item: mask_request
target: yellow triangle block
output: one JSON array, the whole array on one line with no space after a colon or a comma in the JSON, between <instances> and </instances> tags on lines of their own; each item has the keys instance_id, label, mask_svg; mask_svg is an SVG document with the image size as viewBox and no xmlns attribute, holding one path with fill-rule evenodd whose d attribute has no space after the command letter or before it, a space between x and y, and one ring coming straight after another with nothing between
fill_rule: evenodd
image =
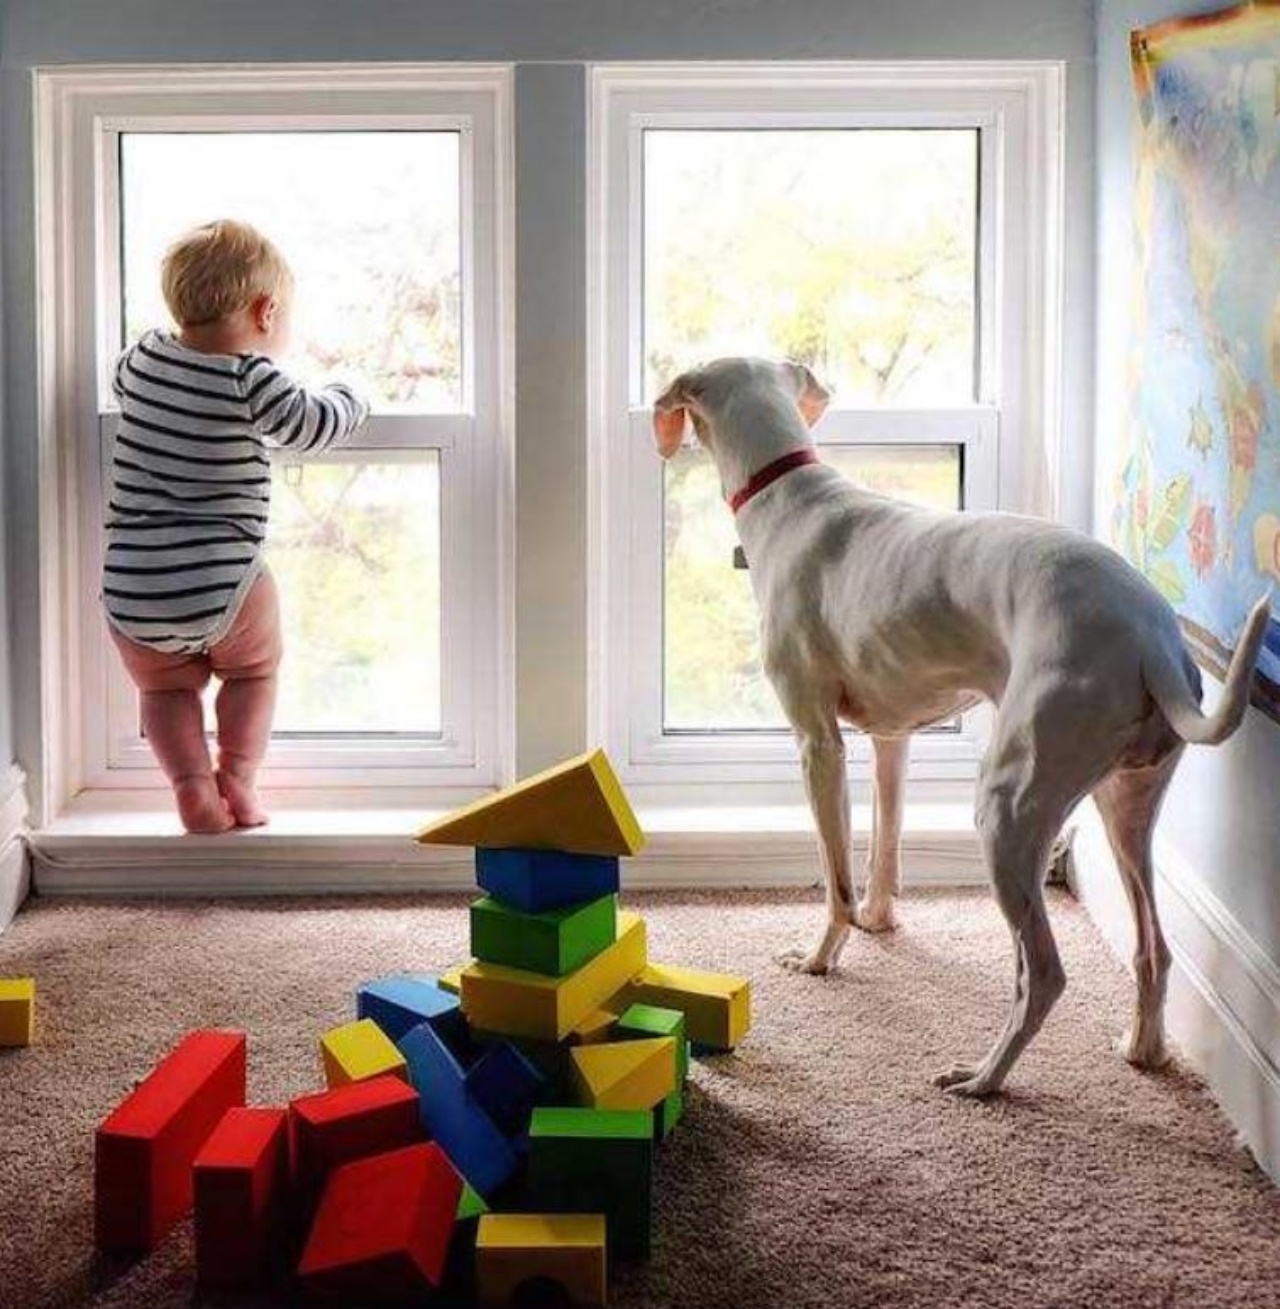
<instances>
[{"instance_id":1,"label":"yellow triangle block","mask_svg":"<svg viewBox=\"0 0 1280 1309\"><path fill-rule=\"evenodd\" d=\"M461 973L461 1006L470 1025L482 1031L554 1042L562 1041L588 1016L644 968L647 956L647 938L644 920L632 912L618 912L615 942L574 972L557 978L502 965L475 962Z\"/></svg>"},{"instance_id":2,"label":"yellow triangle block","mask_svg":"<svg viewBox=\"0 0 1280 1309\"><path fill-rule=\"evenodd\" d=\"M676 1043L672 1037L663 1037L576 1047L571 1052L575 1082L580 1100L590 1108L617 1110L648 1110L659 1104L676 1089L678 1077Z\"/></svg>"},{"instance_id":3,"label":"yellow triangle block","mask_svg":"<svg viewBox=\"0 0 1280 1309\"><path fill-rule=\"evenodd\" d=\"M321 1050L327 1085L330 1089L390 1073L409 1080L405 1057L372 1019L363 1019L332 1029L321 1038Z\"/></svg>"},{"instance_id":4,"label":"yellow triangle block","mask_svg":"<svg viewBox=\"0 0 1280 1309\"><path fill-rule=\"evenodd\" d=\"M747 979L736 976L651 963L633 978L609 1006L621 1010L637 1002L679 1011L685 1015L687 1038L694 1043L723 1050L735 1048L750 1027L750 985Z\"/></svg>"},{"instance_id":5,"label":"yellow triangle block","mask_svg":"<svg viewBox=\"0 0 1280 1309\"><path fill-rule=\"evenodd\" d=\"M621 856L637 854L644 845L644 834L603 749L596 750L565 762L495 794L480 799L419 830L415 839L420 843L495 848L555 849L572 853Z\"/></svg>"}]
</instances>

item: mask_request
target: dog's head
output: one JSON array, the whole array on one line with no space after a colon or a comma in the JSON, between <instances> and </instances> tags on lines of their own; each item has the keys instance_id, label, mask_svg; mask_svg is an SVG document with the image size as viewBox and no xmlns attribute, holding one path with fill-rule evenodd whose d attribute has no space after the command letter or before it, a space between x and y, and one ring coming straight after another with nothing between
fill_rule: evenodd
<instances>
[{"instance_id":1,"label":"dog's head","mask_svg":"<svg viewBox=\"0 0 1280 1309\"><path fill-rule=\"evenodd\" d=\"M730 402L752 391L763 391L770 400L784 395L795 406L806 425L812 428L825 412L830 393L815 378L808 366L800 363L747 358L723 358L679 375L655 401L653 417L655 439L660 456L669 460L681 447L687 423L691 420L697 440L710 449L715 440L717 417L725 412Z\"/></svg>"}]
</instances>

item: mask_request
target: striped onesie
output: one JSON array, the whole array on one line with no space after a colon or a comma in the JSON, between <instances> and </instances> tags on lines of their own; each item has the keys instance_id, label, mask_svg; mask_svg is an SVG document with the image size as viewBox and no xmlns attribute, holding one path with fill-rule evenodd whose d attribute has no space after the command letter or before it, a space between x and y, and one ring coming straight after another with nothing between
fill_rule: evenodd
<instances>
[{"instance_id":1,"label":"striped onesie","mask_svg":"<svg viewBox=\"0 0 1280 1309\"><path fill-rule=\"evenodd\" d=\"M113 386L122 411L111 464L102 595L107 616L114 628L135 642L160 651L181 654L202 653L226 636L261 566L271 488L269 447L315 453L347 438L367 416L367 407L346 387L335 383L312 393L293 382L265 356L204 354L187 348L171 335L153 330L126 351L117 364Z\"/></svg>"}]
</instances>

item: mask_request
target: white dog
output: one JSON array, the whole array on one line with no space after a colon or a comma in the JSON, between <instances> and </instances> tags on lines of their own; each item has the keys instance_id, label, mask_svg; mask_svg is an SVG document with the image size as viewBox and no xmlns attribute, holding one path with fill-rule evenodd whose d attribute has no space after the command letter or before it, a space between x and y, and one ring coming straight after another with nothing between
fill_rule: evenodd
<instances>
[{"instance_id":1,"label":"white dog","mask_svg":"<svg viewBox=\"0 0 1280 1309\"><path fill-rule=\"evenodd\" d=\"M873 932L891 928L898 883L902 793L909 734L986 699L996 706L994 729L977 784L976 823L998 901L1012 930L1017 958L1016 999L1006 1029L982 1063L941 1074L936 1083L970 1097L995 1093L1066 984L1041 893L1050 848L1073 805L1092 792L1104 820L1136 919L1137 1016L1124 1048L1130 1062L1148 1068L1164 1062L1163 1006L1169 958L1152 894L1151 831L1184 742L1217 744L1240 725L1268 613L1266 598L1250 614L1228 673L1221 706L1209 717L1199 711L1200 679L1169 606L1123 558L1083 534L1021 516L930 512L863 491L817 459L807 431L827 407L828 394L802 364L726 358L679 377L655 403L654 428L660 454L667 459L681 446L687 418L714 459L744 547L760 611L763 664L796 735L826 874L829 919L817 949L783 960L812 974L834 966L851 924ZM843 721L870 734L874 748L875 817L865 896L855 904L851 876Z\"/></svg>"}]
</instances>

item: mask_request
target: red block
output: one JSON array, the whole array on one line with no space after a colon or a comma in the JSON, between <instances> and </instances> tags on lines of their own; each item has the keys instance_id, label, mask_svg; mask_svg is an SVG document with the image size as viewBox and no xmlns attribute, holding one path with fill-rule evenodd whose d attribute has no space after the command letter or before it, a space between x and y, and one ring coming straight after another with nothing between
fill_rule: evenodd
<instances>
[{"instance_id":1,"label":"red block","mask_svg":"<svg viewBox=\"0 0 1280 1309\"><path fill-rule=\"evenodd\" d=\"M272 1248L280 1229L289 1184L288 1161L287 1113L280 1108L233 1108L227 1112L194 1161L195 1241L198 1279L207 1286L230 1287L251 1283L267 1270Z\"/></svg>"},{"instance_id":2,"label":"red block","mask_svg":"<svg viewBox=\"0 0 1280 1309\"><path fill-rule=\"evenodd\" d=\"M328 1182L299 1267L299 1275L308 1290L318 1295L348 1298L360 1303L371 1300L416 1298L441 1283L463 1181L438 1145L432 1141L364 1159L335 1170Z\"/></svg>"},{"instance_id":3,"label":"red block","mask_svg":"<svg viewBox=\"0 0 1280 1309\"><path fill-rule=\"evenodd\" d=\"M199 1031L189 1034L97 1129L95 1145L95 1220L97 1244L100 1250L117 1252L150 1250L192 1206L192 1161L227 1110L246 1101L246 1038L242 1032Z\"/></svg>"},{"instance_id":4,"label":"red block","mask_svg":"<svg viewBox=\"0 0 1280 1309\"><path fill-rule=\"evenodd\" d=\"M293 1100L290 1107L294 1179L304 1196L314 1198L333 1169L356 1160L419 1142L423 1138L418 1095L398 1076L386 1075Z\"/></svg>"}]
</instances>

